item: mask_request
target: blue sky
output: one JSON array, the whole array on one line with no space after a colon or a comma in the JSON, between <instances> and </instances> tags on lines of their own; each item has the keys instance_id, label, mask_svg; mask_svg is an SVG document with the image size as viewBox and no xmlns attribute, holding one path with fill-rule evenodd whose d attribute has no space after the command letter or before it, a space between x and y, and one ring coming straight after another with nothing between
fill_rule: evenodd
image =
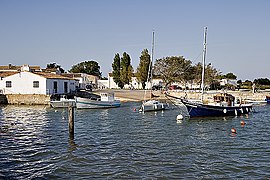
<instances>
[{"instance_id":1,"label":"blue sky","mask_svg":"<svg viewBox=\"0 0 270 180\"><path fill-rule=\"evenodd\" d=\"M231 72L237 75L238 79L247 80L253 80L257 78L269 78L270 56L270 0L155 0L79 0L75 1L65 0L0 0L0 65L12 64L17 65L27 64L45 67L47 63L55 62L61 65L67 71L73 65L86 60L96 60L99 64L104 77L112 70L111 65L115 54L126 52L131 56L133 66L135 70L139 62L139 57L143 49L151 49L152 30L155 30L155 51L154 58L157 59L168 56L183 56L195 63L200 62L203 45L203 27L208 26L207 47L207 57L206 62L210 63L224 74Z\"/></svg>"}]
</instances>

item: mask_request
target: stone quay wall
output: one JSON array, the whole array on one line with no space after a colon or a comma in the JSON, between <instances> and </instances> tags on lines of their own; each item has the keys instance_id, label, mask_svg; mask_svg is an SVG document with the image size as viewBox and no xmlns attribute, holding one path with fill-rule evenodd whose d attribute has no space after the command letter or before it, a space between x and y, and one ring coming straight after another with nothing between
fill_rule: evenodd
<instances>
[{"instance_id":1,"label":"stone quay wall","mask_svg":"<svg viewBox=\"0 0 270 180\"><path fill-rule=\"evenodd\" d=\"M150 99L150 94L152 93L157 98L155 99L165 100L169 99L165 96L165 91L151 91L149 90L145 92L144 90L110 90L108 91L113 91L115 94L116 99L118 99L122 101L141 101L145 100ZM270 93L270 92L260 92L252 93L252 91L228 91L226 92L233 95L233 96L241 98L243 100L248 100L246 99L260 101L266 100L265 99L268 94L269 97ZM194 99L198 100L201 99L201 94L200 92L190 91L186 91L188 92L174 90L170 90L166 92L173 96L180 97L185 97L185 96L190 99ZM204 99L209 99L214 98L212 97L221 91L207 91L204 95ZM98 92L94 92L98 94L101 92L99 91Z\"/></svg>"},{"instance_id":2,"label":"stone quay wall","mask_svg":"<svg viewBox=\"0 0 270 180\"><path fill-rule=\"evenodd\" d=\"M6 95L5 95L7 100L7 104L11 104L34 105L49 105L50 103L50 97L49 95L33 94L8 94Z\"/></svg>"},{"instance_id":3,"label":"stone quay wall","mask_svg":"<svg viewBox=\"0 0 270 180\"><path fill-rule=\"evenodd\" d=\"M268 92L259 92L253 93L250 91L242 91L244 92L238 91L227 91L227 93L231 94L236 97L239 97L243 100L249 100L262 101L266 99L266 96L269 96L270 93ZM187 96L187 98L192 99L200 99L201 97L201 93L197 92L186 92L188 93L177 91L169 91L170 95L179 97L183 97ZM215 92L217 91L209 91L204 94L204 99L213 98L213 96L220 92L221 91Z\"/></svg>"}]
</instances>

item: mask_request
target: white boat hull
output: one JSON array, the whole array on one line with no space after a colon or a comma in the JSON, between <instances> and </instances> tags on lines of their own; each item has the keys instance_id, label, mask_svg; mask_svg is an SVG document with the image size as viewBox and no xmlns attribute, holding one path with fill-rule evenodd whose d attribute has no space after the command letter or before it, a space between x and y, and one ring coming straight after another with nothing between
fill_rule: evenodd
<instances>
[{"instance_id":1,"label":"white boat hull","mask_svg":"<svg viewBox=\"0 0 270 180\"><path fill-rule=\"evenodd\" d=\"M145 112L152 111L156 111L165 110L167 108L167 104L161 103L159 101L153 100L149 100L151 101L148 101L142 104L141 109L140 107L140 111Z\"/></svg>"},{"instance_id":2,"label":"white boat hull","mask_svg":"<svg viewBox=\"0 0 270 180\"><path fill-rule=\"evenodd\" d=\"M75 100L65 100L61 101L62 100L58 101L50 101L50 105L54 108L66 108L70 106L76 106Z\"/></svg>"},{"instance_id":3,"label":"white boat hull","mask_svg":"<svg viewBox=\"0 0 270 180\"><path fill-rule=\"evenodd\" d=\"M76 105L77 109L92 109L107 108L120 107L121 104L119 100L109 101L104 101L92 100L87 98L83 98L77 97L76 100Z\"/></svg>"}]
</instances>

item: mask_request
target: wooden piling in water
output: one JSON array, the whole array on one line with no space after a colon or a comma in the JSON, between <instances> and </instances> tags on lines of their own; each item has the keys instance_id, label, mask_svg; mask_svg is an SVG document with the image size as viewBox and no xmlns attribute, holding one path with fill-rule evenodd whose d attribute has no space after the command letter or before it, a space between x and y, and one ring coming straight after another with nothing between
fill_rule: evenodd
<instances>
[{"instance_id":1,"label":"wooden piling in water","mask_svg":"<svg viewBox=\"0 0 270 180\"><path fill-rule=\"evenodd\" d=\"M69 106L68 109L69 123L69 135L73 140L74 136L74 111L75 107L73 106Z\"/></svg>"}]
</instances>

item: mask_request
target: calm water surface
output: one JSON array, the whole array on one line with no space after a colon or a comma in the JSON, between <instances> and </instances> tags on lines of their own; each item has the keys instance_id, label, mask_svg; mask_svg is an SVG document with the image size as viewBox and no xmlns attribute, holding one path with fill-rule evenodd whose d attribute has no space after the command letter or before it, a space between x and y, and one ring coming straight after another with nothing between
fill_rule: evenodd
<instances>
[{"instance_id":1,"label":"calm water surface","mask_svg":"<svg viewBox=\"0 0 270 180\"><path fill-rule=\"evenodd\" d=\"M255 107L257 112L248 116L238 117L192 119L188 120L176 121L176 117L179 113L176 109L162 112L144 113L134 112L134 108L138 108L139 103L124 103L121 108L98 110L76 110L75 118L75 140L69 139L68 128L67 111L59 109L56 111L52 108L41 106L0 106L0 179L202 179L206 178L215 179L223 178L228 179L270 179L270 105ZM236 136L230 132L233 126L238 130ZM239 122L243 120L247 123L243 128Z\"/></svg>"}]
</instances>

